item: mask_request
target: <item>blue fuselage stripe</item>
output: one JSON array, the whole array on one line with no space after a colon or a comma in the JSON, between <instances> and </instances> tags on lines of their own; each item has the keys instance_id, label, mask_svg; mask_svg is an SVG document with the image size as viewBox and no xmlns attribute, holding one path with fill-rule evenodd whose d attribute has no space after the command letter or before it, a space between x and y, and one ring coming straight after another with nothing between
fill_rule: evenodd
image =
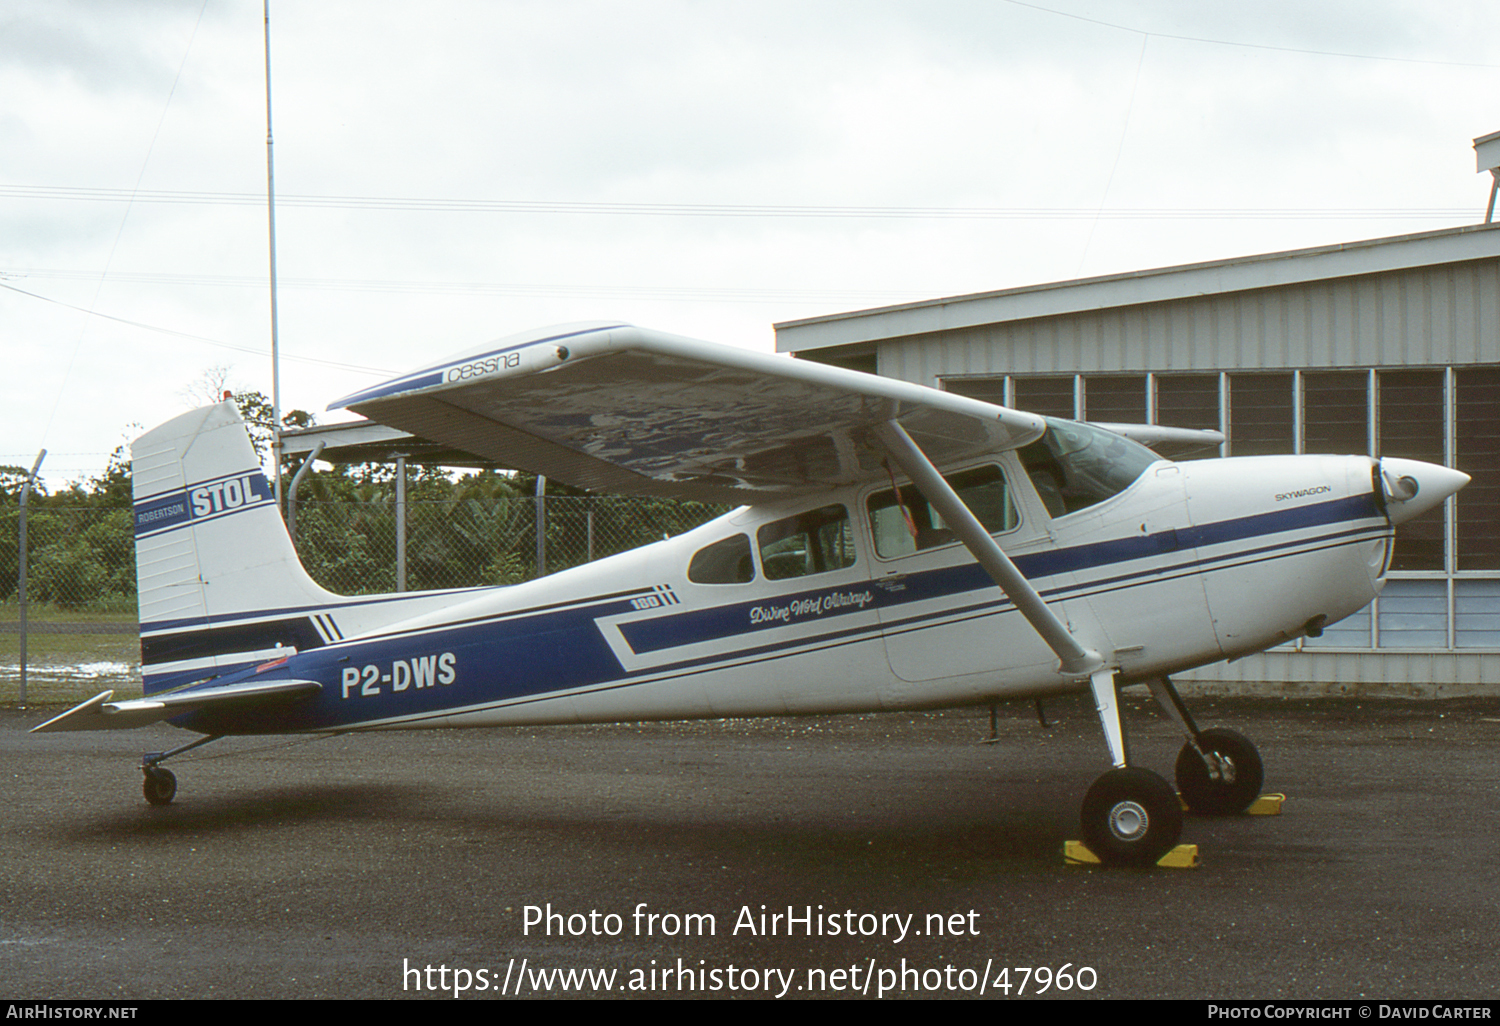
<instances>
[{"instance_id":1,"label":"blue fuselage stripe","mask_svg":"<svg viewBox=\"0 0 1500 1026\"><path fill-rule=\"evenodd\" d=\"M627 671L609 647L596 621L638 611L621 593L548 611L522 612L364 640L340 642L294 656L275 675L322 682L324 690L315 700L267 715L263 724L237 716L232 729L237 733L346 728L376 721L436 716L456 708L471 708L678 672L687 667L721 664L848 643L864 635L919 630L941 621L1007 612L1009 605L980 567L972 563L907 574L894 589L886 582L866 581L620 623L619 631L637 654L659 653L691 645L734 638L744 641L768 628L800 623L825 623L827 628L758 645L732 645L717 652ZM1138 538L1121 539L1020 557L1015 561L1032 581L1187 549L1181 561L1085 582L1067 581L1043 592L1048 597L1108 591L1244 562L1273 559L1386 534L1387 525L1356 522L1377 517L1372 497L1363 496ZM417 663L429 667L445 655L455 670L451 682L407 687ZM954 599L971 592L979 600L907 617L891 617L894 608L934 599ZM1204 547L1263 537L1267 543L1257 548L1200 556L1186 540ZM1330 525L1343 529L1274 542L1266 535ZM217 729L209 714L194 714L177 722L201 730ZM881 610L881 622L851 625L846 614ZM211 687L252 677L251 670L215 679Z\"/></svg>"},{"instance_id":2,"label":"blue fuselage stripe","mask_svg":"<svg viewBox=\"0 0 1500 1026\"><path fill-rule=\"evenodd\" d=\"M799 622L865 606L882 609L994 587L991 578L977 563L969 563L911 574L901 580L901 591L890 590L879 582L806 591L767 599L688 611L620 625L620 631L634 652L646 654L697 642L711 641ZM1015 566L1032 582L1130 561L1194 550L1265 535L1374 516L1373 502L1368 495L1191 528L1179 529L1014 557ZM1157 575L1203 562L1194 558L1182 564L1152 569Z\"/></svg>"}]
</instances>

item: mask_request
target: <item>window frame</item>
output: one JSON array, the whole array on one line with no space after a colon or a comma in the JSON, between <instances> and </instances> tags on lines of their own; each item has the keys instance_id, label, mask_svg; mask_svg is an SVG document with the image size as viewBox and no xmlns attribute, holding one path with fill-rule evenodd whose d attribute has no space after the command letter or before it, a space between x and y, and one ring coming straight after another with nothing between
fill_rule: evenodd
<instances>
[{"instance_id":1,"label":"window frame","mask_svg":"<svg viewBox=\"0 0 1500 1026\"><path fill-rule=\"evenodd\" d=\"M962 547L962 543L956 536L949 541L889 556L880 552L875 523L869 503L875 496L892 490L891 482L885 481L859 492L859 507L863 514L864 528L869 540L869 551L874 562L887 563L947 551L956 546ZM995 459L986 459L942 473L943 478L952 486L950 477L991 466L998 471L1005 486L1005 498L1015 517L1015 526L990 535L994 538L1009 537L1022 531L1027 525L1027 512L1023 503L1018 501L1014 477L1003 462ZM909 488L920 493L910 480L896 476L896 487L903 490ZM883 508L892 509L894 505Z\"/></svg>"}]
</instances>

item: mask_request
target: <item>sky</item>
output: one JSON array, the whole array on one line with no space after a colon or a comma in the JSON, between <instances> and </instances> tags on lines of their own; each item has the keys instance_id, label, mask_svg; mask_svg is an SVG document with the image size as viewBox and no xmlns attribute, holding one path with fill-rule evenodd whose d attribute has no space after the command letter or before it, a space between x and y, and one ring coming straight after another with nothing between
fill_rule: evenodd
<instances>
[{"instance_id":1,"label":"sky","mask_svg":"<svg viewBox=\"0 0 1500 1026\"><path fill-rule=\"evenodd\" d=\"M270 35L282 406L319 414L335 399L446 354L547 324L609 319L770 352L775 322L974 292L1453 227L1483 220L1491 178L1476 171L1471 139L1500 130L1500 8L1487 0L798 0L271 0ZM199 403L207 380L271 393L265 41L262 0L6 0L0 23L0 464L29 466L41 448L50 489L100 473L117 445Z\"/></svg>"}]
</instances>

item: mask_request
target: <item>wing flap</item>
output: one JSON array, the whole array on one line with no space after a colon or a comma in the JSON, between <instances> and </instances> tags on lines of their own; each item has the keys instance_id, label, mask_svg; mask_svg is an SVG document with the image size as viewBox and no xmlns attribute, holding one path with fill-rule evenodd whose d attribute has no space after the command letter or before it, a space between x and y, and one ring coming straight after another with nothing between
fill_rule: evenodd
<instances>
[{"instance_id":1,"label":"wing flap","mask_svg":"<svg viewBox=\"0 0 1500 1026\"><path fill-rule=\"evenodd\" d=\"M342 399L329 408L349 408L375 421L590 490L731 502L761 501L881 477L884 452L869 433L876 424L897 419L939 464L1023 445L1040 435L1044 424L1038 417L927 387L805 361L712 344L623 325L605 324L556 328L503 339Z\"/></svg>"},{"instance_id":2,"label":"wing flap","mask_svg":"<svg viewBox=\"0 0 1500 1026\"><path fill-rule=\"evenodd\" d=\"M321 690L319 682L303 680L280 680L230 685L112 702L113 690L107 690L32 729L30 733L93 730L132 729L190 712L213 709L261 710L305 698Z\"/></svg>"}]
</instances>

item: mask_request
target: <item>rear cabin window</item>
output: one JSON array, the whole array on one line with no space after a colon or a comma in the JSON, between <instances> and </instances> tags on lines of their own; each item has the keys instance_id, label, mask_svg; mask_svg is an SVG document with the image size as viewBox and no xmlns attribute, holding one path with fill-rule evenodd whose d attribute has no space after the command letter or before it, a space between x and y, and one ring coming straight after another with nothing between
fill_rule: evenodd
<instances>
[{"instance_id":1,"label":"rear cabin window","mask_svg":"<svg viewBox=\"0 0 1500 1026\"><path fill-rule=\"evenodd\" d=\"M762 570L768 580L789 579L837 570L853 565L855 561L855 549L847 508L841 504L834 504L782 519L761 527L757 534Z\"/></svg>"},{"instance_id":2,"label":"rear cabin window","mask_svg":"<svg viewBox=\"0 0 1500 1026\"><path fill-rule=\"evenodd\" d=\"M687 574L689 581L700 584L733 584L750 582L754 577L754 568L749 537L743 533L711 544L697 551L691 559Z\"/></svg>"},{"instance_id":3,"label":"rear cabin window","mask_svg":"<svg viewBox=\"0 0 1500 1026\"><path fill-rule=\"evenodd\" d=\"M913 484L904 484L897 489L878 492L868 497L867 506L878 556L893 558L956 542L957 538ZM946 475L945 479L984 528L993 535L1014 530L1019 524L1019 517L1002 470L995 466L985 466Z\"/></svg>"}]
</instances>

